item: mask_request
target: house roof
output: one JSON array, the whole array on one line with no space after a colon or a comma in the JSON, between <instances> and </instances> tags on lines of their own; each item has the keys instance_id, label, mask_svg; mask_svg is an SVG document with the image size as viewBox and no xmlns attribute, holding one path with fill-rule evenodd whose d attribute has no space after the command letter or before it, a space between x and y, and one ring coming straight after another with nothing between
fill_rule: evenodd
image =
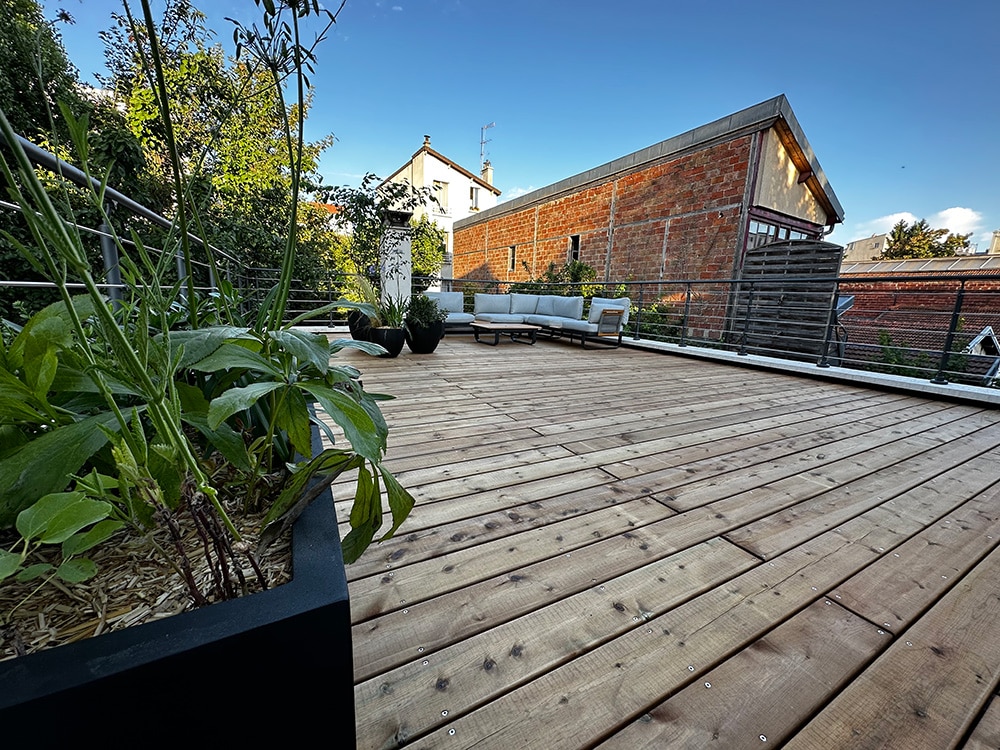
<instances>
[{"instance_id":1,"label":"house roof","mask_svg":"<svg viewBox=\"0 0 1000 750\"><path fill-rule=\"evenodd\" d=\"M480 186L490 191L499 196L502 192L497 188L445 156L430 147L429 140L425 138L425 142L411 157L409 161L386 178L383 182L388 182L405 170L407 166L417 159L422 154L426 154L439 160L468 178Z\"/></svg>"},{"instance_id":2,"label":"house roof","mask_svg":"<svg viewBox=\"0 0 1000 750\"><path fill-rule=\"evenodd\" d=\"M977 254L936 258L884 260L844 262L841 266L840 275L870 274L909 273L927 272L940 274L965 271L1000 275L1000 255Z\"/></svg>"},{"instance_id":3,"label":"house roof","mask_svg":"<svg viewBox=\"0 0 1000 750\"><path fill-rule=\"evenodd\" d=\"M553 198L561 194L576 192L584 186L662 159L701 150L716 143L722 143L743 135L768 129L773 126L799 172L806 176L805 183L837 224L843 221L844 211L829 183L785 96L778 96L628 155L511 200L456 223L456 228L461 228L465 222L478 222L486 218L515 211L527 206Z\"/></svg>"}]
</instances>

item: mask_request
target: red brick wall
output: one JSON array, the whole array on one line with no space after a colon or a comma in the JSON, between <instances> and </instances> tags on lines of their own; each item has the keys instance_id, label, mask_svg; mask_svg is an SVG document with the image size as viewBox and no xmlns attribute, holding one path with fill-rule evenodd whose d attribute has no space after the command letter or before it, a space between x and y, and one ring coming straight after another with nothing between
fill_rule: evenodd
<instances>
[{"instance_id":1,"label":"red brick wall","mask_svg":"<svg viewBox=\"0 0 1000 750\"><path fill-rule=\"evenodd\" d=\"M624 174L620 174L571 194L466 227L454 232L454 277L522 280L540 275L550 263L565 264L572 234L580 236L580 260L597 269L600 278L615 280L646 280L664 278L730 278L743 245L739 232L742 202L749 173L751 135ZM507 248L517 247L517 267L512 273L507 270ZM529 262L528 272L522 267L521 260Z\"/></svg>"}]
</instances>

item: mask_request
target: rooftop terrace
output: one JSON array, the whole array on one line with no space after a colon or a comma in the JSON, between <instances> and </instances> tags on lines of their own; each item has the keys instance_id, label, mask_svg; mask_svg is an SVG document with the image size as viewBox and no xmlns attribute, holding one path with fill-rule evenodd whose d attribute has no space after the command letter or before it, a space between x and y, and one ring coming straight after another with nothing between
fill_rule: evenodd
<instances>
[{"instance_id":1,"label":"rooftop terrace","mask_svg":"<svg viewBox=\"0 0 1000 750\"><path fill-rule=\"evenodd\" d=\"M344 358L363 370L366 389L397 396L382 406L390 425L389 466L418 502L396 538L374 547L348 570L353 613L358 747L466 748L703 747L743 748L998 747L1000 705L993 699L1000 676L1000 552L1000 411L988 404L964 403L630 348L586 350L556 342L483 346L467 336L447 336L434 354L381 360L350 352ZM334 485L341 520L347 521L346 487Z\"/></svg>"}]
</instances>

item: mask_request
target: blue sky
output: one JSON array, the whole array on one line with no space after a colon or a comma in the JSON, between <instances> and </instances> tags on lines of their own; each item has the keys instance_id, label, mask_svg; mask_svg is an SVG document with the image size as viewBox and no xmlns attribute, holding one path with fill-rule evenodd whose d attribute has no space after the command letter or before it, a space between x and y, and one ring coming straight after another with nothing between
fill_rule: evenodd
<instances>
[{"instance_id":1,"label":"blue sky","mask_svg":"<svg viewBox=\"0 0 1000 750\"><path fill-rule=\"evenodd\" d=\"M409 160L428 134L434 149L473 172L479 170L482 127L488 124L486 151L502 201L569 177L780 94L785 94L846 213L845 222L829 238L841 244L889 229L901 217L972 235L981 252L1000 223L1000 68L995 30L1000 26L1000 1L988 0L843 0L837 3L728 0L622 0L616 3L587 0L348 0L330 37L320 48L309 137L332 134L336 139L320 166L327 184L357 185L367 171L384 177ZM117 0L44 0L47 16L64 7L77 21L61 31L69 56L86 81L104 66L98 31L108 27ZM253 0L196 0L222 44L232 40L227 15L248 23L258 16Z\"/></svg>"}]
</instances>

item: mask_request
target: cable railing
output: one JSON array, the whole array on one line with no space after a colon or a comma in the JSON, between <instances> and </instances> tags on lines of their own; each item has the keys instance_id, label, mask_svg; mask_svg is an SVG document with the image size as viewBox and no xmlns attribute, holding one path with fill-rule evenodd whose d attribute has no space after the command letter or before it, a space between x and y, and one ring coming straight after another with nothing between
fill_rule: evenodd
<instances>
[{"instance_id":1,"label":"cable railing","mask_svg":"<svg viewBox=\"0 0 1000 750\"><path fill-rule=\"evenodd\" d=\"M724 350L743 356L760 356L814 364L820 368L839 367L928 380L936 384L957 383L996 388L1000 379L1000 276L985 274L918 274L907 275L814 277L777 276L765 279L696 279L610 282L539 283L492 280L435 280L442 290L464 292L467 312L474 312L475 293L521 292L615 298L628 297L632 306L625 339Z\"/></svg>"}]
</instances>

